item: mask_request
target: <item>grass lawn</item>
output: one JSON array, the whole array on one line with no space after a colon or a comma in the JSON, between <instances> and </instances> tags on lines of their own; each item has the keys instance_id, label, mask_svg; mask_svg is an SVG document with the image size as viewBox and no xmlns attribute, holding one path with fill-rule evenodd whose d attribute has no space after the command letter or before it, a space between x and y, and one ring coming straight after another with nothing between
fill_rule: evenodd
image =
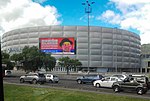
<instances>
[{"instance_id":1,"label":"grass lawn","mask_svg":"<svg viewBox=\"0 0 150 101\"><path fill-rule=\"evenodd\" d=\"M62 90L51 88L37 88L25 86L21 86L10 84L4 84L4 97L5 101L150 101L150 99L145 99L135 98L123 96L118 96L107 94L100 94L88 92L84 92L69 90Z\"/></svg>"}]
</instances>

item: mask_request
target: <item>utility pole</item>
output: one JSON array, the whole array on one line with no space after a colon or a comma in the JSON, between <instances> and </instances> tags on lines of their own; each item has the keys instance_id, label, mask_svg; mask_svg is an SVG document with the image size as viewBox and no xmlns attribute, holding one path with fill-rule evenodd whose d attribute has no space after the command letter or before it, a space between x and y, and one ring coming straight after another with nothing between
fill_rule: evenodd
<instances>
[{"instance_id":1,"label":"utility pole","mask_svg":"<svg viewBox=\"0 0 150 101\"><path fill-rule=\"evenodd\" d=\"M90 31L89 22L90 16L89 16L91 12L92 14L92 9L91 5L95 3L96 2L90 2L87 0L85 1L87 2L81 4L85 6L85 13L87 13L87 17L88 19L87 18L88 22L88 74L90 71L90 65L89 67L90 63Z\"/></svg>"}]
</instances>

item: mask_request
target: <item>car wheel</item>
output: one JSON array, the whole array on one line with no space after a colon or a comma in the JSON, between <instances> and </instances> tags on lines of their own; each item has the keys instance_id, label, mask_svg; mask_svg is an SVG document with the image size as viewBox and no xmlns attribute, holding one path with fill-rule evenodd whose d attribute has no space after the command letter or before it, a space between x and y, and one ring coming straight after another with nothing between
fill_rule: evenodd
<instances>
[{"instance_id":1,"label":"car wheel","mask_svg":"<svg viewBox=\"0 0 150 101\"><path fill-rule=\"evenodd\" d=\"M138 88L137 90L137 94L142 95L144 92L143 88Z\"/></svg>"},{"instance_id":2,"label":"car wheel","mask_svg":"<svg viewBox=\"0 0 150 101\"><path fill-rule=\"evenodd\" d=\"M20 79L20 83L24 83L24 79Z\"/></svg>"},{"instance_id":3,"label":"car wheel","mask_svg":"<svg viewBox=\"0 0 150 101\"><path fill-rule=\"evenodd\" d=\"M114 92L119 92L120 90L119 86L114 86L113 88Z\"/></svg>"},{"instance_id":4,"label":"car wheel","mask_svg":"<svg viewBox=\"0 0 150 101\"><path fill-rule=\"evenodd\" d=\"M35 79L33 79L32 82L32 84L37 84L37 80Z\"/></svg>"},{"instance_id":5,"label":"car wheel","mask_svg":"<svg viewBox=\"0 0 150 101\"><path fill-rule=\"evenodd\" d=\"M99 88L102 86L98 83L96 83L96 87Z\"/></svg>"},{"instance_id":6,"label":"car wheel","mask_svg":"<svg viewBox=\"0 0 150 101\"><path fill-rule=\"evenodd\" d=\"M78 85L79 84L82 84L82 81L81 80L77 80Z\"/></svg>"}]
</instances>

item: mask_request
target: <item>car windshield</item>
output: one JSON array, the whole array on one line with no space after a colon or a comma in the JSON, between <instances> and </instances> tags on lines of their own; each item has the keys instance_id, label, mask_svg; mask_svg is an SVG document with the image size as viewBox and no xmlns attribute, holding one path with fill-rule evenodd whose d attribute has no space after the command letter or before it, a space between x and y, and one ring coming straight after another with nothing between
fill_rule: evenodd
<instances>
[{"instance_id":1,"label":"car windshield","mask_svg":"<svg viewBox=\"0 0 150 101\"><path fill-rule=\"evenodd\" d=\"M11 73L11 71L7 71L6 73Z\"/></svg>"},{"instance_id":2,"label":"car windshield","mask_svg":"<svg viewBox=\"0 0 150 101\"><path fill-rule=\"evenodd\" d=\"M44 74L39 74L39 77L45 77Z\"/></svg>"},{"instance_id":3,"label":"car windshield","mask_svg":"<svg viewBox=\"0 0 150 101\"><path fill-rule=\"evenodd\" d=\"M104 78L104 76L100 75L99 74L99 78Z\"/></svg>"},{"instance_id":4,"label":"car windshield","mask_svg":"<svg viewBox=\"0 0 150 101\"><path fill-rule=\"evenodd\" d=\"M105 81L109 81L111 79L108 77L104 79L101 80Z\"/></svg>"},{"instance_id":5,"label":"car windshield","mask_svg":"<svg viewBox=\"0 0 150 101\"><path fill-rule=\"evenodd\" d=\"M59 77L55 75L54 75L54 77Z\"/></svg>"},{"instance_id":6,"label":"car windshield","mask_svg":"<svg viewBox=\"0 0 150 101\"><path fill-rule=\"evenodd\" d=\"M117 81L117 78L111 78L110 81Z\"/></svg>"}]
</instances>

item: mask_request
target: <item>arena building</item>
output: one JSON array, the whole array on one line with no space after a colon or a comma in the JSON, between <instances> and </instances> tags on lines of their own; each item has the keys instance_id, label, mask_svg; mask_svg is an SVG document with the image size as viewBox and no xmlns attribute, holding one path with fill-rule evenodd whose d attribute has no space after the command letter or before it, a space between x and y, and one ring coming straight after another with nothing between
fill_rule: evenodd
<instances>
[{"instance_id":1,"label":"arena building","mask_svg":"<svg viewBox=\"0 0 150 101\"><path fill-rule=\"evenodd\" d=\"M80 67L80 70L87 71L88 67L90 71L103 72L112 72L116 71L121 72L129 72L127 71L135 72L139 72L140 70L140 48L141 46L140 39L139 35L136 34L125 30L114 28L110 28L94 26L89 26L89 35L88 32L88 27L86 26L40 26L38 27L31 27L18 29L7 32L3 34L2 39L2 49L11 54L17 53L22 51L21 50L25 47L23 46L38 46L44 52L52 52L52 56L53 56L57 59L61 58L62 57L69 56L70 58L79 59L82 63L82 67ZM56 42L63 39L63 38L67 38L72 40L73 47L71 53L70 54L61 52L60 50L50 50L53 48L48 47L47 48L48 44L44 46L45 43L48 42L55 44L58 43ZM64 71L64 68L56 66L55 70L62 71ZM58 41L53 41L51 40L55 39ZM62 46L62 44L59 45ZM58 52L57 54L55 53Z\"/></svg>"}]
</instances>

